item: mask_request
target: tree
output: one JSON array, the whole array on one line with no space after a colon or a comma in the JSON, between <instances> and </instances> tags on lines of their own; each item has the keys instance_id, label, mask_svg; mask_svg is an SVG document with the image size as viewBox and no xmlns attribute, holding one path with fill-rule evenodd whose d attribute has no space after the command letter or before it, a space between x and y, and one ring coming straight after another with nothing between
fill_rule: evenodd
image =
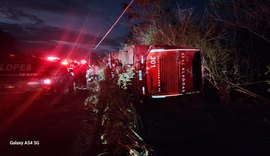
<instances>
[{"instance_id":1,"label":"tree","mask_svg":"<svg viewBox=\"0 0 270 156\"><path fill-rule=\"evenodd\" d=\"M182 45L200 48L203 52L205 61L206 77L215 87L223 91L228 95L231 89L234 88L234 84L238 85L256 80L258 75L255 67L256 63L253 56L251 44L244 43L247 41L250 42L254 41L251 36L246 36L244 29L268 42L268 38L267 34L269 31L269 21L264 21L264 16L268 15L267 7L261 5L262 1L256 3L261 4L256 6L254 0L247 4L240 0L217 1L210 1L209 5L204 14L202 15L197 15L192 7L183 7L184 5L175 1L164 1L160 0L152 3L146 8L138 5L133 7L127 16L131 35L124 46L128 46L134 44L144 44L148 45L155 44ZM251 6L253 10L263 9L259 12L261 13L247 14ZM243 43L242 39L246 40Z\"/></svg>"},{"instance_id":2,"label":"tree","mask_svg":"<svg viewBox=\"0 0 270 156\"><path fill-rule=\"evenodd\" d=\"M231 49L234 49L229 51L234 53L232 56L229 52L229 58L226 60L232 59L227 63L236 62L229 67L227 71L230 78L229 81L241 86L241 84L257 84L253 81L264 82L266 78L264 75L264 70L269 62L266 58L267 54L270 49L270 14L268 10L270 9L270 0L252 0L248 1L238 0L230 0L224 1L216 0L212 0L207 10L207 20L209 24L209 27L213 28L212 33L208 34L207 38L215 38L217 35L220 39L220 43L227 45Z\"/></svg>"},{"instance_id":3,"label":"tree","mask_svg":"<svg viewBox=\"0 0 270 156\"><path fill-rule=\"evenodd\" d=\"M266 42L270 44L270 30L269 32L270 24L270 11L269 13L270 5L270 1L268 0L251 0L247 1L241 0L230 0L224 1L216 0L212 0L209 9L211 9L209 16L209 19L213 21L217 24L221 24L231 31L245 30L259 37L265 41Z\"/></svg>"}]
</instances>

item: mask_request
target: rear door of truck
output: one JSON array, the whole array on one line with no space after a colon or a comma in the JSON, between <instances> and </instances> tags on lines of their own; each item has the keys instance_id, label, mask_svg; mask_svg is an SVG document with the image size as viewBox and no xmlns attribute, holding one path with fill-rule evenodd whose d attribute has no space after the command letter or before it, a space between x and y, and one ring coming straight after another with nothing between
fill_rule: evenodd
<instances>
[{"instance_id":1,"label":"rear door of truck","mask_svg":"<svg viewBox=\"0 0 270 156\"><path fill-rule=\"evenodd\" d=\"M1 93L10 93L25 92L27 89L27 84L30 80L38 75L38 71L40 64L39 60L35 58L20 57L16 57L14 56L12 57L1 57L0 60L0 89Z\"/></svg>"}]
</instances>

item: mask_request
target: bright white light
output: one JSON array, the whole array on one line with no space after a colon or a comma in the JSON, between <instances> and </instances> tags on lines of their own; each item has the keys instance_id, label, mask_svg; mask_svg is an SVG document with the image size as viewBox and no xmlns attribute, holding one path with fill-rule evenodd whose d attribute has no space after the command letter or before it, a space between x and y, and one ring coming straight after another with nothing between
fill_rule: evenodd
<instances>
[{"instance_id":1,"label":"bright white light","mask_svg":"<svg viewBox=\"0 0 270 156\"><path fill-rule=\"evenodd\" d=\"M142 81L143 77L142 79L142 70L139 70L139 81Z\"/></svg>"},{"instance_id":2,"label":"bright white light","mask_svg":"<svg viewBox=\"0 0 270 156\"><path fill-rule=\"evenodd\" d=\"M60 63L63 65L68 65L68 61L66 60L65 60Z\"/></svg>"},{"instance_id":3,"label":"bright white light","mask_svg":"<svg viewBox=\"0 0 270 156\"><path fill-rule=\"evenodd\" d=\"M152 98L164 98L169 97L180 96L184 94L172 94L170 95L152 95Z\"/></svg>"},{"instance_id":4,"label":"bright white light","mask_svg":"<svg viewBox=\"0 0 270 156\"><path fill-rule=\"evenodd\" d=\"M88 62L85 60L81 60L80 63L82 64L86 64Z\"/></svg>"},{"instance_id":5,"label":"bright white light","mask_svg":"<svg viewBox=\"0 0 270 156\"><path fill-rule=\"evenodd\" d=\"M47 60L50 61L55 61L60 60L60 58L52 56L47 57Z\"/></svg>"},{"instance_id":6,"label":"bright white light","mask_svg":"<svg viewBox=\"0 0 270 156\"><path fill-rule=\"evenodd\" d=\"M154 49L150 50L150 53L157 52L163 52L176 51L199 51L199 49Z\"/></svg>"},{"instance_id":7,"label":"bright white light","mask_svg":"<svg viewBox=\"0 0 270 156\"><path fill-rule=\"evenodd\" d=\"M51 80L50 79L46 79L42 82L44 82L44 84L49 85L51 84Z\"/></svg>"},{"instance_id":8,"label":"bright white light","mask_svg":"<svg viewBox=\"0 0 270 156\"><path fill-rule=\"evenodd\" d=\"M145 87L143 85L142 90L144 96L145 94Z\"/></svg>"}]
</instances>

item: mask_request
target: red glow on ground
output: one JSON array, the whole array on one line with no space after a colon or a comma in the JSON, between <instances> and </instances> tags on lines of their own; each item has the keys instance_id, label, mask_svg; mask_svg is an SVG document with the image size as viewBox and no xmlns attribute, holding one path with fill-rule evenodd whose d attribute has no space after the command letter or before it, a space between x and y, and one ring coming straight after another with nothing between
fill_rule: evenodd
<instances>
[{"instance_id":1,"label":"red glow on ground","mask_svg":"<svg viewBox=\"0 0 270 156\"><path fill-rule=\"evenodd\" d=\"M12 113L8 113L12 115L11 116L7 116L5 122L1 123L0 128L0 132L4 131L9 129L10 125L11 127L12 125L15 121L20 119L23 114L30 108L34 101L35 100L41 95L41 91L39 91L37 92L26 99L25 100L22 105L21 105L15 109L14 109ZM23 97L16 97L13 99L18 99Z\"/></svg>"}]
</instances>

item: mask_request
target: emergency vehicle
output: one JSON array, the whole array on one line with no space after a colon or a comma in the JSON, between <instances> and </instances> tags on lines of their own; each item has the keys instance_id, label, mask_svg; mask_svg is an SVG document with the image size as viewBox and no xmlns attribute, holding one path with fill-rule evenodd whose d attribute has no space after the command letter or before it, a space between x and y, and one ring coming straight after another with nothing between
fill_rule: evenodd
<instances>
[{"instance_id":1,"label":"emergency vehicle","mask_svg":"<svg viewBox=\"0 0 270 156\"><path fill-rule=\"evenodd\" d=\"M69 72L74 78L74 89L77 90L83 90L87 89L87 72L90 68L88 62L86 60L76 61L78 60L66 59L62 59L61 62L62 65L66 67Z\"/></svg>"},{"instance_id":2,"label":"emergency vehicle","mask_svg":"<svg viewBox=\"0 0 270 156\"><path fill-rule=\"evenodd\" d=\"M134 85L137 91L142 95L147 95L153 98L163 98L167 97L185 95L189 94L200 93L202 88L204 76L204 71L202 57L200 49L195 48L180 46L158 45L134 45L124 49L120 52L114 52L109 55L111 60L118 59L121 64L126 65L134 65L135 69L135 75Z\"/></svg>"},{"instance_id":3,"label":"emergency vehicle","mask_svg":"<svg viewBox=\"0 0 270 156\"><path fill-rule=\"evenodd\" d=\"M59 58L55 57L40 58L32 56L7 55L9 56L2 56L0 59L0 94L13 93L26 93L33 92L40 93L43 95L49 93L53 93L60 94L69 92L73 92L74 88L73 87L73 77L68 71L66 67L62 65Z\"/></svg>"}]
</instances>

